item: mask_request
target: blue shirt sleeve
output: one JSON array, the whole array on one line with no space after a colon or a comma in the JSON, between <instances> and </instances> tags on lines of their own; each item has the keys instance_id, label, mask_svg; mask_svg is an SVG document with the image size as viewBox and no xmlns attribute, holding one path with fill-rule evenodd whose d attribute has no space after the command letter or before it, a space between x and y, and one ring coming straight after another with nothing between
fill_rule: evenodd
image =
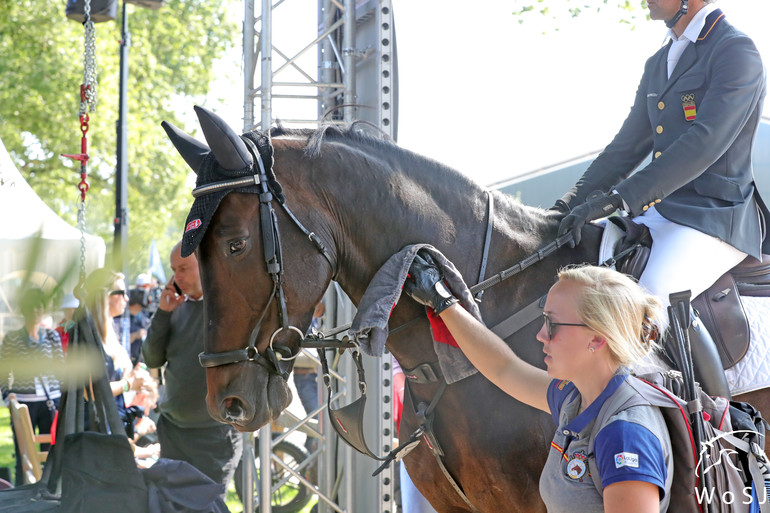
<instances>
[{"instance_id":1,"label":"blue shirt sleeve","mask_svg":"<svg viewBox=\"0 0 770 513\"><path fill-rule=\"evenodd\" d=\"M565 380L552 380L547 390L547 400L550 411L555 424L557 427L559 424L560 412L565 400L578 390L571 381Z\"/></svg>"},{"instance_id":2,"label":"blue shirt sleeve","mask_svg":"<svg viewBox=\"0 0 770 513\"><path fill-rule=\"evenodd\" d=\"M623 420L615 420L606 426L597 434L594 447L595 457L603 488L611 484L624 481L642 481L654 484L659 487L661 499L665 494L665 486L667 471L661 442L649 429L639 424Z\"/></svg>"}]
</instances>

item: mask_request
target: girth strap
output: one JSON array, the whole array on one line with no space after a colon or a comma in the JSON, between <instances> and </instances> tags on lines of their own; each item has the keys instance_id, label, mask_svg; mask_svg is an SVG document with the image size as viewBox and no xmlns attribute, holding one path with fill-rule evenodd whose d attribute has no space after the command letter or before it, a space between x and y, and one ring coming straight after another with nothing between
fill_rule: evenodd
<instances>
[{"instance_id":1,"label":"girth strap","mask_svg":"<svg viewBox=\"0 0 770 513\"><path fill-rule=\"evenodd\" d=\"M466 504L472 512L478 513L478 509L472 503L445 465L442 458L444 454L433 429L433 424L435 419L434 410L446 389L447 384L442 375L440 369L434 369L430 363L423 363L414 369L404 370L405 377L407 377L405 393L408 397L414 413L418 420L419 426L406 445L410 452L418 443L410 444L419 432L431 451L439 468L449 483L458 495ZM440 381L440 386L429 404L420 401L415 411L415 399L411 389L412 383L420 384Z\"/></svg>"}]
</instances>

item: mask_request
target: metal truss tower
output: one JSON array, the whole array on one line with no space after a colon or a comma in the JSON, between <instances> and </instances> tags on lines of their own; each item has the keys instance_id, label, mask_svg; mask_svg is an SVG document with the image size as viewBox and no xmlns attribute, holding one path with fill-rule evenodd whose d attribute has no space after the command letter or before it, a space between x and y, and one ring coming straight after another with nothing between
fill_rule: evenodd
<instances>
[{"instance_id":1,"label":"metal truss tower","mask_svg":"<svg viewBox=\"0 0 770 513\"><path fill-rule=\"evenodd\" d=\"M269 128L279 119L284 126L313 128L324 122L346 124L359 120L368 121L395 140L397 136L397 66L395 33L391 0L318 0L315 6L306 0L245 0L243 43L244 95L244 131ZM394 491L395 469L393 465L375 477L370 476L380 463L358 453L343 443L330 428L325 408L320 408L312 418L301 419L296 428L317 422L322 447L310 456L318 460L319 477L317 486L302 480L318 497L318 511L344 513L366 512L395 513ZM381 359L365 358L368 387L366 438L374 453L384 455L391 449L395 438L392 410L392 357L388 353ZM357 399L358 384L355 370L349 355L345 354L338 365L336 407ZM334 283L325 296L327 329L351 321L354 309L348 298L343 298ZM260 453L265 454L270 445L271 429L268 425L260 431ZM270 479L263 479L259 486L262 498L270 494ZM270 475L269 463L262 457L260 476ZM270 512L268 501L261 501L260 512Z\"/></svg>"},{"instance_id":2,"label":"metal truss tower","mask_svg":"<svg viewBox=\"0 0 770 513\"><path fill-rule=\"evenodd\" d=\"M307 4L307 0L261 0L259 12L255 11L257 0L245 0L245 17L244 32L244 129L267 128L276 120L276 115L285 116L275 104L279 101L304 103L313 102L318 106L312 115L304 118L280 117L286 125L313 126L322 121L349 123L358 120L369 121L393 138L397 139L397 67L392 5L390 0L318 0L316 32L307 34L302 45L291 50L281 47L282 41L290 41L294 45L303 37L298 28L287 23L282 33L275 28L282 9L291 17L300 12L307 16L307 7L291 10L293 1Z\"/></svg>"}]
</instances>

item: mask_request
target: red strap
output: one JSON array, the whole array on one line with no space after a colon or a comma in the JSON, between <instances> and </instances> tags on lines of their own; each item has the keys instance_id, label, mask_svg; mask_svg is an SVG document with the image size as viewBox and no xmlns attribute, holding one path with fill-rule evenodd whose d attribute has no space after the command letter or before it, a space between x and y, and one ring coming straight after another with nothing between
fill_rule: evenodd
<instances>
[{"instance_id":1,"label":"red strap","mask_svg":"<svg viewBox=\"0 0 770 513\"><path fill-rule=\"evenodd\" d=\"M56 442L56 434L58 422L59 414L58 409L54 415L54 418L50 429L51 441L51 445L54 445Z\"/></svg>"}]
</instances>

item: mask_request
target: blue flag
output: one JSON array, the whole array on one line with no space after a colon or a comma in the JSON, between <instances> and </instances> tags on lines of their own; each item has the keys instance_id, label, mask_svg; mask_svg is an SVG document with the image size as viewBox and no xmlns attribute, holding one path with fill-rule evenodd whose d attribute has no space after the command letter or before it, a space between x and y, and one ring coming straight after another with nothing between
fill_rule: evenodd
<instances>
[{"instance_id":1,"label":"blue flag","mask_svg":"<svg viewBox=\"0 0 770 513\"><path fill-rule=\"evenodd\" d=\"M153 239L151 243L149 261L149 272L153 275L158 278L160 284L164 284L167 282L165 273L155 239Z\"/></svg>"}]
</instances>

